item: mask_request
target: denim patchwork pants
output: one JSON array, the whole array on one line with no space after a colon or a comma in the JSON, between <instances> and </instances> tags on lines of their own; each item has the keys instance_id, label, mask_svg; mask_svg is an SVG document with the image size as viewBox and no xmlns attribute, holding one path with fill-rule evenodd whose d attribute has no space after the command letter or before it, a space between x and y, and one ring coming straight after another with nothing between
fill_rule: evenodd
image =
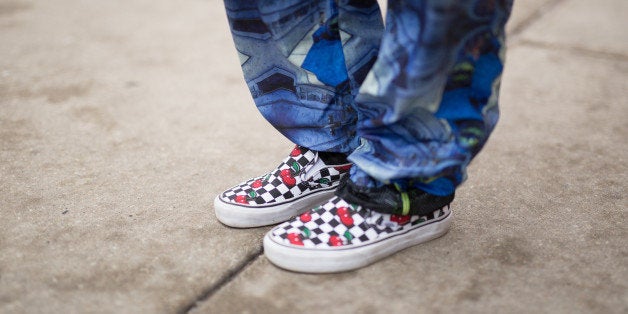
<instances>
[{"instance_id":1,"label":"denim patchwork pants","mask_svg":"<svg viewBox=\"0 0 628 314\"><path fill-rule=\"evenodd\" d=\"M273 126L294 143L319 151L345 152L355 165L351 172L351 180L358 185L371 186L394 183L417 188L436 195L450 195L466 176L466 167L486 142L498 119L498 95L504 57L504 26L510 14L513 0L429 0L389 1L385 27L377 1L371 0L225 0L228 19L247 85L260 112Z\"/></svg>"}]
</instances>

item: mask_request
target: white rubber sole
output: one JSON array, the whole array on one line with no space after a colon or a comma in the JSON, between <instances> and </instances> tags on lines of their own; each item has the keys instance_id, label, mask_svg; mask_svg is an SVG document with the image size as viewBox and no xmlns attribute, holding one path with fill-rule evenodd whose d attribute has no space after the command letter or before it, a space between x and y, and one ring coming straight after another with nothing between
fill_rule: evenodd
<instances>
[{"instance_id":1,"label":"white rubber sole","mask_svg":"<svg viewBox=\"0 0 628 314\"><path fill-rule=\"evenodd\" d=\"M270 237L271 231L264 237L264 253L269 260L278 267L293 271L307 273L330 273L347 271L357 269L368 265L409 247L435 239L445 234L450 228L453 216L453 212L449 210L449 214L415 228L391 234L385 238L371 243L354 246L326 248L307 248L295 246L290 246L276 242Z\"/></svg>"},{"instance_id":2,"label":"white rubber sole","mask_svg":"<svg viewBox=\"0 0 628 314\"><path fill-rule=\"evenodd\" d=\"M260 207L246 206L240 206L228 203L224 201L218 195L214 201L214 207L215 213L219 221L230 227L243 228L257 227L276 224L287 220L302 213L307 210L311 209L332 197L337 187L328 189L316 191L311 193L291 202L287 202L273 206Z\"/></svg>"}]
</instances>

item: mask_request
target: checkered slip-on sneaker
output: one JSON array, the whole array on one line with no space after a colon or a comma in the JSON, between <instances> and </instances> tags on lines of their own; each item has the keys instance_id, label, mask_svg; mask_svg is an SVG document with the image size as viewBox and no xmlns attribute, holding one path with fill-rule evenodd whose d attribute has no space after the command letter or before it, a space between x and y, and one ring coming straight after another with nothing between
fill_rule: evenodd
<instances>
[{"instance_id":1,"label":"checkered slip-on sneaker","mask_svg":"<svg viewBox=\"0 0 628 314\"><path fill-rule=\"evenodd\" d=\"M265 175L251 179L223 192L215 198L214 207L217 219L226 225L240 228L261 226L275 224L286 220L325 201L331 197L342 179L347 175L351 165L344 157L339 160L333 161L339 158L322 158L326 153L320 153L297 145L289 155L276 169Z\"/></svg>"},{"instance_id":2,"label":"checkered slip-on sneaker","mask_svg":"<svg viewBox=\"0 0 628 314\"><path fill-rule=\"evenodd\" d=\"M406 215L387 214L370 210L361 206L351 204L335 195L329 201L286 222L277 226L267 233L264 239L264 252L268 259L277 266L289 270L308 273L324 273L346 271L363 267L406 248L434 239L446 233L450 227L452 216L449 204L426 214Z\"/></svg>"}]
</instances>

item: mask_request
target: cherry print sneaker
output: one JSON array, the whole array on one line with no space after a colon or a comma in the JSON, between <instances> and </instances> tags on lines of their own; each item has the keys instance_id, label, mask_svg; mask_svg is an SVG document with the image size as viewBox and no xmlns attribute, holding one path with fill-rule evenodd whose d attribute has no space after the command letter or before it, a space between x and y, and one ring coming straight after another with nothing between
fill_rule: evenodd
<instances>
[{"instance_id":1,"label":"cherry print sneaker","mask_svg":"<svg viewBox=\"0 0 628 314\"><path fill-rule=\"evenodd\" d=\"M327 202L288 221L277 226L267 233L263 241L265 254L270 261L281 268L306 273L324 273L346 271L363 267L406 248L437 238L445 234L451 226L452 213L448 204L425 214L411 214L403 215L379 212L357 205L349 203L339 196L334 196Z\"/></svg>"},{"instance_id":2,"label":"cherry print sneaker","mask_svg":"<svg viewBox=\"0 0 628 314\"><path fill-rule=\"evenodd\" d=\"M317 152L297 145L288 157L284 159L280 165L268 174L248 180L222 193L215 198L214 207L218 220L229 226L242 228L269 225L285 221L323 202L331 197L341 181L348 173L351 166L344 154L334 153Z\"/></svg>"}]
</instances>

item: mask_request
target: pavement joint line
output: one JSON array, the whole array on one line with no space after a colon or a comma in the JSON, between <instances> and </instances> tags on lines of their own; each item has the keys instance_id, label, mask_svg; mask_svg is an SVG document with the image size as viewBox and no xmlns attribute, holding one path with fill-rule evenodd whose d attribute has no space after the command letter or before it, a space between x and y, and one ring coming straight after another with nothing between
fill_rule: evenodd
<instances>
[{"instance_id":1,"label":"pavement joint line","mask_svg":"<svg viewBox=\"0 0 628 314\"><path fill-rule=\"evenodd\" d=\"M565 45L532 40L526 39L522 39L511 45L510 44L509 48L513 48L519 46L526 46L551 50L566 50L578 53L584 55L592 57L600 58L623 61L628 61L628 55L623 54L619 53L613 52L602 51L580 46Z\"/></svg>"},{"instance_id":2,"label":"pavement joint line","mask_svg":"<svg viewBox=\"0 0 628 314\"><path fill-rule=\"evenodd\" d=\"M552 0L547 2L546 2L540 6L525 18L518 24L514 27L508 35L509 38L516 38L528 28L535 22L540 19L550 11L563 2L567 0Z\"/></svg>"},{"instance_id":3,"label":"pavement joint line","mask_svg":"<svg viewBox=\"0 0 628 314\"><path fill-rule=\"evenodd\" d=\"M187 305L182 308L178 313L184 314L189 313L196 308L199 304L208 300L214 296L217 292L236 278L241 273L256 261L263 253L263 246L260 245L258 249L229 271L223 276L214 284L210 286L204 290L191 302Z\"/></svg>"}]
</instances>

